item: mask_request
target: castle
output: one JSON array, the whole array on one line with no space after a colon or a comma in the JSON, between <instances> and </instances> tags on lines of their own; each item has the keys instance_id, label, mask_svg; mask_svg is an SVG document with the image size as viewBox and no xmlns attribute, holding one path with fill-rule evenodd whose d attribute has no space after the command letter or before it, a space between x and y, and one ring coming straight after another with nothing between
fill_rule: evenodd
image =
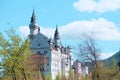
<instances>
[{"instance_id":1,"label":"castle","mask_svg":"<svg viewBox=\"0 0 120 80\"><path fill-rule=\"evenodd\" d=\"M53 80L55 80L56 76L56 75L61 74L65 74L63 75L68 76L70 68L73 68L74 67L74 69L75 70L81 70L81 68L79 69L75 69L75 68L79 68L80 67L75 67L74 66L78 66L76 65L77 64L73 65L73 58L71 54L72 54L72 48L69 46L65 47L61 44L61 40L57 26L54 34L54 38L49 38L40 32L40 28L37 23L36 21L36 17L34 13L34 11L33 11L31 19L29 26L30 32L29 36L30 40L30 49L34 52L32 53L39 54L41 56L40 63L41 61L40 70L43 75L50 74L51 74ZM79 72L81 71L77 71Z\"/></svg>"},{"instance_id":2,"label":"castle","mask_svg":"<svg viewBox=\"0 0 120 80\"><path fill-rule=\"evenodd\" d=\"M36 21L36 17L34 13L34 11L33 11L31 19L29 26L30 32L29 36L30 40L30 49L36 54L44 55L44 57L48 60L46 64L43 63L41 71L43 75L50 73L52 75L52 79L55 79L56 75L64 73L66 75L68 75L70 67L71 69L72 67L72 60L73 60L71 55L72 51L72 48L70 46L64 47L61 43L61 41L58 29L57 26L54 34L54 39L50 38L49 38L40 32L40 28L37 23Z\"/></svg>"}]
</instances>

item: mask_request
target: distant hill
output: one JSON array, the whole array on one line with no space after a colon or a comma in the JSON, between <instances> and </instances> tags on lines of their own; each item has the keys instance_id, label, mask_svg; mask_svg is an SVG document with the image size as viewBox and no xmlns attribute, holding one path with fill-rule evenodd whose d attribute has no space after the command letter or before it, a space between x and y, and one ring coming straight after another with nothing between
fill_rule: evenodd
<instances>
[{"instance_id":1,"label":"distant hill","mask_svg":"<svg viewBox=\"0 0 120 80\"><path fill-rule=\"evenodd\" d=\"M116 53L112 56L104 60L100 60L100 62L104 63L105 65L109 67L109 66L113 65L114 60L115 62L115 64L118 65L118 63L120 56L120 51ZM90 72L93 68L90 62L86 62L85 63L88 67Z\"/></svg>"},{"instance_id":2,"label":"distant hill","mask_svg":"<svg viewBox=\"0 0 120 80\"><path fill-rule=\"evenodd\" d=\"M120 58L120 51L116 53L112 56L104 60L101 61L104 63L105 63L105 65L109 66L113 64L113 59L116 63L117 64Z\"/></svg>"}]
</instances>

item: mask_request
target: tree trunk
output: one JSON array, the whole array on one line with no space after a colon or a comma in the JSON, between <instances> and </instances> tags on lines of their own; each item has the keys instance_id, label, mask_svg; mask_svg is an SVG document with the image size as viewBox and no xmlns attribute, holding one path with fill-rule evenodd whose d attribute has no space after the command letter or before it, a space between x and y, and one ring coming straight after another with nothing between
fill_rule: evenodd
<instances>
[{"instance_id":1,"label":"tree trunk","mask_svg":"<svg viewBox=\"0 0 120 80\"><path fill-rule=\"evenodd\" d=\"M12 76L13 80L16 80L16 76L14 68L14 65L12 68Z\"/></svg>"},{"instance_id":2,"label":"tree trunk","mask_svg":"<svg viewBox=\"0 0 120 80\"><path fill-rule=\"evenodd\" d=\"M21 68L22 73L24 78L24 80L28 80L27 79L24 68Z\"/></svg>"}]
</instances>

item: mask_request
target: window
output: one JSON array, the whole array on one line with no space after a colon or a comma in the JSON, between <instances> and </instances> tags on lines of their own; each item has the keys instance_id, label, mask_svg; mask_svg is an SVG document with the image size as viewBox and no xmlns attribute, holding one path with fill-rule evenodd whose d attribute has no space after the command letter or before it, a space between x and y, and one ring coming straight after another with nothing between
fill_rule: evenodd
<instances>
[{"instance_id":1,"label":"window","mask_svg":"<svg viewBox=\"0 0 120 80\"><path fill-rule=\"evenodd\" d=\"M36 53L40 54L42 52L39 51Z\"/></svg>"},{"instance_id":2,"label":"window","mask_svg":"<svg viewBox=\"0 0 120 80\"><path fill-rule=\"evenodd\" d=\"M49 71L49 69L46 70Z\"/></svg>"},{"instance_id":3,"label":"window","mask_svg":"<svg viewBox=\"0 0 120 80\"><path fill-rule=\"evenodd\" d=\"M40 44L37 45L40 46Z\"/></svg>"},{"instance_id":4,"label":"window","mask_svg":"<svg viewBox=\"0 0 120 80\"><path fill-rule=\"evenodd\" d=\"M49 66L49 63L47 63L47 66Z\"/></svg>"},{"instance_id":5,"label":"window","mask_svg":"<svg viewBox=\"0 0 120 80\"><path fill-rule=\"evenodd\" d=\"M48 60L49 60L48 56L47 59Z\"/></svg>"},{"instance_id":6,"label":"window","mask_svg":"<svg viewBox=\"0 0 120 80\"><path fill-rule=\"evenodd\" d=\"M44 51L45 55L47 52L48 51Z\"/></svg>"}]
</instances>

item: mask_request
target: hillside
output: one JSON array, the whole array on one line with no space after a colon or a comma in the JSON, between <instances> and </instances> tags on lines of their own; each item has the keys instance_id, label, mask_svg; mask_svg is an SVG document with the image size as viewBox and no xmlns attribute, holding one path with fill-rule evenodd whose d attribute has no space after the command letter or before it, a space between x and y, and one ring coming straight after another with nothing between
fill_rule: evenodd
<instances>
[{"instance_id":1,"label":"hillside","mask_svg":"<svg viewBox=\"0 0 120 80\"><path fill-rule=\"evenodd\" d=\"M120 56L120 51L118 52L112 56L104 60L101 61L103 62L107 65L109 66L113 64L113 61L117 62L115 63L117 64L119 60Z\"/></svg>"}]
</instances>

